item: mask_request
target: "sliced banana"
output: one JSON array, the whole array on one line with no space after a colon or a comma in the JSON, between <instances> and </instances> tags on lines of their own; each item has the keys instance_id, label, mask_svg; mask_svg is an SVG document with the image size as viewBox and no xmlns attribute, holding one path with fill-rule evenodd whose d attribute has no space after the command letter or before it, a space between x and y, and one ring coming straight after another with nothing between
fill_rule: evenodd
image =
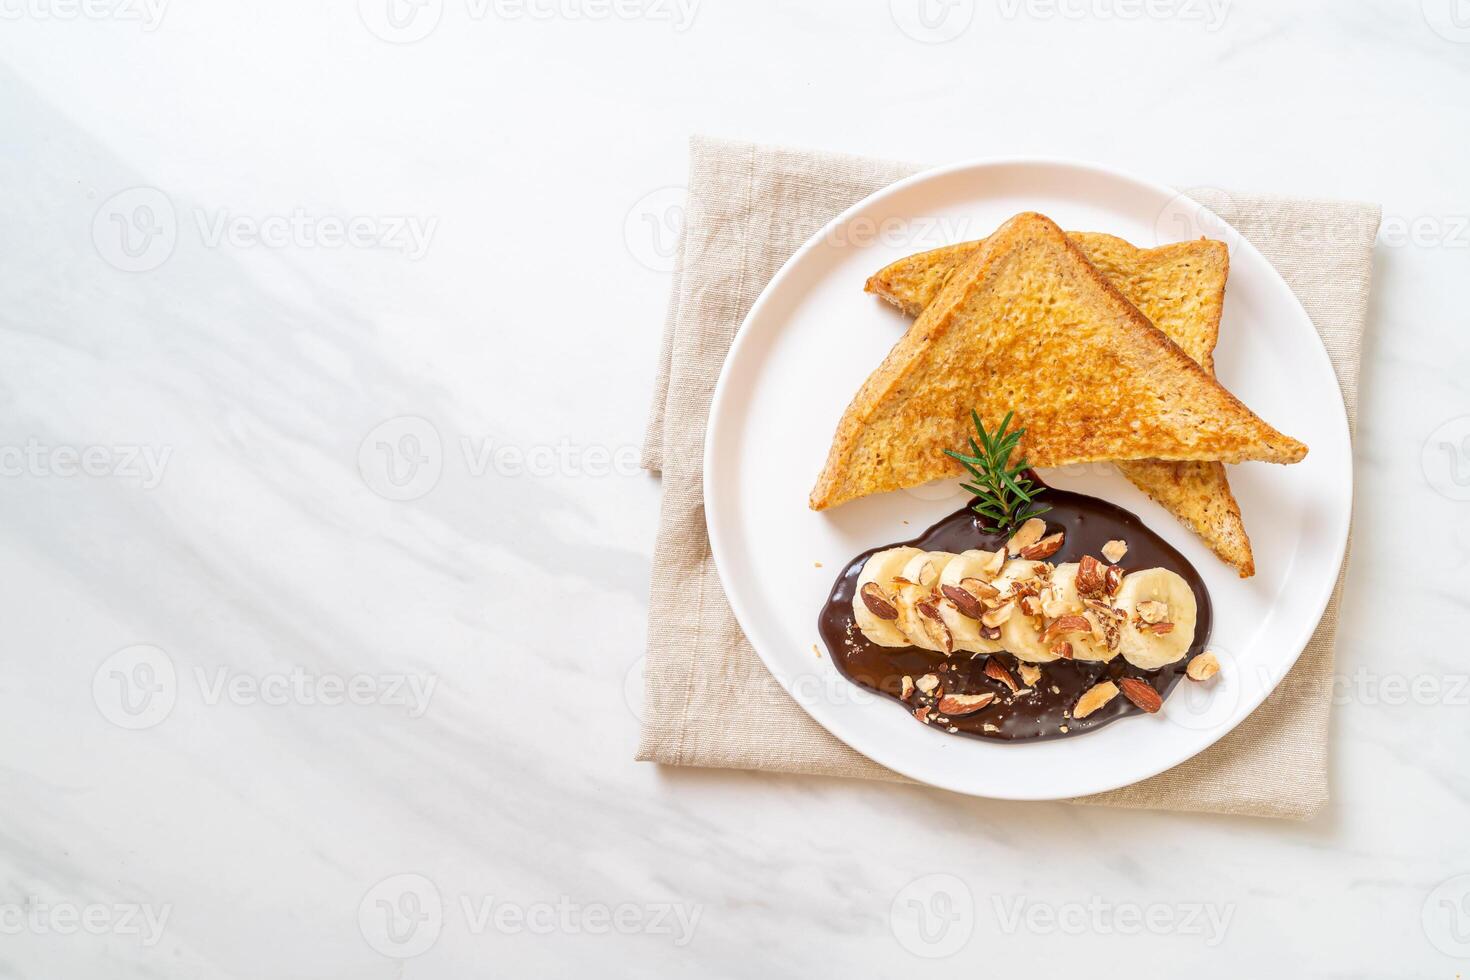
<instances>
[{"instance_id":1,"label":"sliced banana","mask_svg":"<svg viewBox=\"0 0 1470 980\"><path fill-rule=\"evenodd\" d=\"M907 562L900 574L902 581L897 588L898 627L907 637L912 646L929 651L947 653L952 652L952 644L947 650L944 636L945 626L924 612L921 606L926 605L937 612L937 603L933 599L943 572L956 555L945 552L919 552Z\"/></svg>"},{"instance_id":2,"label":"sliced banana","mask_svg":"<svg viewBox=\"0 0 1470 980\"><path fill-rule=\"evenodd\" d=\"M997 552L968 551L959 555L902 547L874 553L861 570L853 605L856 624L870 641L883 647L913 647L937 653L960 651L987 654L1007 650L1023 662L1047 663L1061 658L1050 650L1059 638L1071 643L1074 660L1106 662L1121 654L1133 665L1150 671L1179 661L1192 645L1196 629L1197 601L1185 579L1162 567L1137 571L1125 575L1113 604L1126 617L1117 648L1110 650L1095 610L1089 608L1076 589L1077 563L1066 563L1053 568L1045 562L1017 559L1003 562ZM1090 632L1073 631L1047 639L1044 628L1067 616L1080 616L1094 626ZM1029 586L1036 590L1041 616L1027 616L1019 603ZM985 639L981 625L999 628L1000 640ZM986 607L996 599L1002 604L994 610Z\"/></svg>"},{"instance_id":3,"label":"sliced banana","mask_svg":"<svg viewBox=\"0 0 1470 980\"><path fill-rule=\"evenodd\" d=\"M944 624L948 627L953 638L955 649L975 653L992 653L1002 651L1003 645L997 640L986 639L981 632L981 624L976 613L983 614L982 598L993 588L990 584L1003 559L993 552L970 550L955 556L944 568L939 581L941 594L947 597L939 606Z\"/></svg>"},{"instance_id":4,"label":"sliced banana","mask_svg":"<svg viewBox=\"0 0 1470 980\"><path fill-rule=\"evenodd\" d=\"M1000 624L1002 648L1023 661L1043 664L1060 658L1050 651L1032 617L1025 615L1019 605L1017 584L1033 581L1044 590L1044 570L1047 566L1043 562L1019 559L1007 562L993 583L1000 591L1002 600L1012 597L1006 604L1010 607L1010 613Z\"/></svg>"},{"instance_id":5,"label":"sliced banana","mask_svg":"<svg viewBox=\"0 0 1470 980\"><path fill-rule=\"evenodd\" d=\"M1076 563L1064 563L1056 566L1051 577L1051 584L1042 594L1042 607L1049 624L1064 616L1082 616L1094 629L1088 633L1070 632L1057 638L1072 644L1073 659L1088 661L1106 662L1115 658L1119 651L1109 649L1097 619L1097 613L1087 608L1077 590L1076 579L1080 565Z\"/></svg>"},{"instance_id":6,"label":"sliced banana","mask_svg":"<svg viewBox=\"0 0 1470 980\"><path fill-rule=\"evenodd\" d=\"M1120 651L1129 663L1146 670L1157 669L1179 661L1192 645L1196 628L1197 606L1196 597L1186 581L1176 573L1162 568L1154 568L1128 573L1123 579L1115 600L1115 606L1129 617L1121 626ZM1145 605L1144 610L1152 623L1144 621L1139 612L1139 603L1159 603L1164 607Z\"/></svg>"},{"instance_id":7,"label":"sliced banana","mask_svg":"<svg viewBox=\"0 0 1470 980\"><path fill-rule=\"evenodd\" d=\"M870 590L881 609L885 604L897 612L897 592L899 587L893 582L913 557L924 554L918 548L900 547L879 552L869 557L860 573L853 601L854 621L868 640L882 647L908 647L911 641L898 625L897 618L884 618L874 611L864 597L864 587L874 585L876 590Z\"/></svg>"}]
</instances>

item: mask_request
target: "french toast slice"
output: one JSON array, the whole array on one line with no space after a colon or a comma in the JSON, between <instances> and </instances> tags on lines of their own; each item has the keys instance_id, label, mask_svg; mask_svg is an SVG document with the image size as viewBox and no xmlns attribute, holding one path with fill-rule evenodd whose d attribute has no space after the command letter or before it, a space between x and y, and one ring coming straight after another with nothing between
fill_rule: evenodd
<instances>
[{"instance_id":1,"label":"french toast slice","mask_svg":"<svg viewBox=\"0 0 1470 980\"><path fill-rule=\"evenodd\" d=\"M1308 447L1269 426L1220 385L1130 303L1049 218L1026 212L1007 222L955 270L929 306L858 391L839 424L826 463L808 501L818 511L864 496L919 485L960 472L943 449L966 445L972 408L990 426L1012 411L1027 432L1018 450L1036 467L1131 459L1298 462Z\"/></svg>"},{"instance_id":2,"label":"french toast slice","mask_svg":"<svg viewBox=\"0 0 1470 980\"><path fill-rule=\"evenodd\" d=\"M1103 275L1206 371L1213 373L1213 353L1217 340L1230 262L1225 243L1203 239L1142 250L1115 236L1089 232L1069 232L1069 236ZM868 279L865 289L888 301L915 318L934 300L953 272L985 243L974 241L919 253L891 264Z\"/></svg>"},{"instance_id":3,"label":"french toast slice","mask_svg":"<svg viewBox=\"0 0 1470 980\"><path fill-rule=\"evenodd\" d=\"M1211 375L1229 268L1228 250L1222 242L1202 240L1140 250L1122 239L1101 233L1069 232L1069 236L1113 285L1187 354ZM1217 461L1130 460L1115 464L1131 482L1197 534L1221 560L1235 567L1242 578L1252 577L1255 571L1251 545L1223 465ZM984 243L969 242L909 256L882 269L868 280L866 289L917 317L935 297L956 268Z\"/></svg>"}]
</instances>

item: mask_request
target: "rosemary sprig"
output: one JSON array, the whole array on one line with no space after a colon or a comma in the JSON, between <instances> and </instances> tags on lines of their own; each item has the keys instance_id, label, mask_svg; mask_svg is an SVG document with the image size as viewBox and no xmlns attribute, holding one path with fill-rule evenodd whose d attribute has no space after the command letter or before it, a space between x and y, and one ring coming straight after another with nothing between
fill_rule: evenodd
<instances>
[{"instance_id":1,"label":"rosemary sprig","mask_svg":"<svg viewBox=\"0 0 1470 980\"><path fill-rule=\"evenodd\" d=\"M1050 506L1035 506L1034 499L1047 488L1037 485L1022 475L1028 470L1028 462L1023 458L1014 466L1010 466L1010 458L1026 430L1022 428L1007 432L1014 413L1008 412L995 434L988 433L977 412L972 410L972 418L978 438L969 438L970 456L947 449L946 454L960 462L973 477L974 483L963 484L965 489L977 497L972 509L978 514L996 523L994 527L981 526L988 533L1009 532L1027 520L1050 511Z\"/></svg>"}]
</instances>

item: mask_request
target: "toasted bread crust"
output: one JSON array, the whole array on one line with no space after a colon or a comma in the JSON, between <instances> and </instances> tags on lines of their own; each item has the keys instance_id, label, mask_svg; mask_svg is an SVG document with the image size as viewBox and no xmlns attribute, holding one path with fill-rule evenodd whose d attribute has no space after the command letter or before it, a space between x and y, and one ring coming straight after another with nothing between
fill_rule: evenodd
<instances>
[{"instance_id":1,"label":"toasted bread crust","mask_svg":"<svg viewBox=\"0 0 1470 980\"><path fill-rule=\"evenodd\" d=\"M1236 568L1241 578L1250 578L1255 572L1253 554L1238 504L1231 491L1223 464L1216 462L1173 462L1153 459L1118 462L1118 467L1127 478L1199 536L1221 560Z\"/></svg>"},{"instance_id":2,"label":"toasted bread crust","mask_svg":"<svg viewBox=\"0 0 1470 980\"><path fill-rule=\"evenodd\" d=\"M1117 236L1091 232L1067 233L1099 271L1155 324L1207 371L1213 374L1213 350L1216 345L1229 267L1229 253L1224 243L1204 239L1141 250ZM885 267L866 281L866 291L881 297L916 318L932 303L955 270L985 243L973 241L915 254Z\"/></svg>"},{"instance_id":3,"label":"toasted bread crust","mask_svg":"<svg viewBox=\"0 0 1470 980\"><path fill-rule=\"evenodd\" d=\"M985 240L957 244L919 253L893 263L866 280L865 290L881 297L899 308L911 317L917 318L935 299L954 271L985 244Z\"/></svg>"},{"instance_id":4,"label":"toasted bread crust","mask_svg":"<svg viewBox=\"0 0 1470 980\"><path fill-rule=\"evenodd\" d=\"M1104 275L1157 326L1208 372L1213 374L1213 352L1217 341L1229 268L1229 255L1224 243L1202 240L1168 245L1152 249L1139 249L1122 239L1101 233L1069 232L1070 236ZM1254 574L1253 551L1223 465L1216 462L1143 460L1118 462L1119 469L1134 484L1202 538L1217 556L1237 569L1243 579ZM970 242L913 255L887 266L868 280L867 289L916 317L934 298L956 268L983 243Z\"/></svg>"},{"instance_id":5,"label":"toasted bread crust","mask_svg":"<svg viewBox=\"0 0 1470 980\"><path fill-rule=\"evenodd\" d=\"M861 496L916 485L959 473L943 449L965 445L971 407L991 426L1012 409L1028 431L1019 451L1040 468L1103 460L1159 459L1296 462L1307 448L1269 427L1222 387L1115 289L1059 227L1042 215L1028 213L1014 217L957 268L931 304L860 389L839 425L826 464L809 501L817 511Z\"/></svg>"}]
</instances>

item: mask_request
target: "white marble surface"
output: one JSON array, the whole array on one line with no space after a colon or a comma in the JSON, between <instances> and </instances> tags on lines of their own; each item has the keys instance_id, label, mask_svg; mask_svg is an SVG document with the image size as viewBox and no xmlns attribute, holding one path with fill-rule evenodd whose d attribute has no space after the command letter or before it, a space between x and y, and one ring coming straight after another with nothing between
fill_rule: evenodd
<instances>
[{"instance_id":1,"label":"white marble surface","mask_svg":"<svg viewBox=\"0 0 1470 980\"><path fill-rule=\"evenodd\" d=\"M907 0L581 4L425 0L391 25L380 2L209 4L196 0L17 0L0 5L0 191L5 201L0 280L0 611L8 663L0 685L0 977L756 976L913 975L934 954L975 975L1140 975L1273 976L1454 977L1470 955L1470 784L1464 761L1470 701L1462 638L1470 563L1470 335L1465 330L1470 201L1470 12L1442 0L1193 3L1084 0L933 3L925 28ZM1165 181L1381 201L1386 214L1362 384L1356 546L1342 635L1329 810L1311 824L992 803L913 788L723 772L664 771L632 762L638 720L624 693L641 648L658 484L628 464L641 436L668 282L653 225L675 203L692 131L927 161L1028 153L1095 159Z\"/></svg>"}]
</instances>

